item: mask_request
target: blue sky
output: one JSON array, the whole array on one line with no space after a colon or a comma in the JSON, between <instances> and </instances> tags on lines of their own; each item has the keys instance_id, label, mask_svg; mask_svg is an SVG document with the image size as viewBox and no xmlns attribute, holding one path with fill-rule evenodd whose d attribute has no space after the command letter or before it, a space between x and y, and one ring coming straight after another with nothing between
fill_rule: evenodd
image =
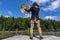
<instances>
[{"instance_id":1,"label":"blue sky","mask_svg":"<svg viewBox=\"0 0 60 40\"><path fill-rule=\"evenodd\" d=\"M33 2L37 2L40 7L39 18L44 19L49 19L49 18L53 20L60 20L60 7L59 3L60 5L60 0L0 0L0 17L2 15L6 17L12 16L13 17L27 17L25 18L30 17L31 17L31 13L26 14L22 14L20 10L20 5L26 2L27 3L31 6Z\"/></svg>"}]
</instances>

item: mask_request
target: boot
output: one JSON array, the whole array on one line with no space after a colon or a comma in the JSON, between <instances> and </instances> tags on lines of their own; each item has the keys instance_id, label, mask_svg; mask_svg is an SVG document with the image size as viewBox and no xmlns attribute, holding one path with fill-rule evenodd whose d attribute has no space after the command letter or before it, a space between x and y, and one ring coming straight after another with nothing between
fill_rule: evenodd
<instances>
[{"instance_id":1,"label":"boot","mask_svg":"<svg viewBox=\"0 0 60 40\"><path fill-rule=\"evenodd\" d=\"M33 40L33 37L30 37L30 40Z\"/></svg>"},{"instance_id":2,"label":"boot","mask_svg":"<svg viewBox=\"0 0 60 40\"><path fill-rule=\"evenodd\" d=\"M42 40L43 38L44 37L40 36L39 39Z\"/></svg>"}]
</instances>

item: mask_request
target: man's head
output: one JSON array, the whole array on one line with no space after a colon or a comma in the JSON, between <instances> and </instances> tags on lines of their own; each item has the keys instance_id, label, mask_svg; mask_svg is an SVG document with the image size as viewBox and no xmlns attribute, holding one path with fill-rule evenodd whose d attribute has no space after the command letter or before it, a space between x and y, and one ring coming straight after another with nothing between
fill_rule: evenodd
<instances>
[{"instance_id":1,"label":"man's head","mask_svg":"<svg viewBox=\"0 0 60 40\"><path fill-rule=\"evenodd\" d=\"M38 4L35 2L34 1L33 6L34 8L38 8Z\"/></svg>"},{"instance_id":2,"label":"man's head","mask_svg":"<svg viewBox=\"0 0 60 40\"><path fill-rule=\"evenodd\" d=\"M35 3L34 1L33 5L37 5L36 1Z\"/></svg>"}]
</instances>

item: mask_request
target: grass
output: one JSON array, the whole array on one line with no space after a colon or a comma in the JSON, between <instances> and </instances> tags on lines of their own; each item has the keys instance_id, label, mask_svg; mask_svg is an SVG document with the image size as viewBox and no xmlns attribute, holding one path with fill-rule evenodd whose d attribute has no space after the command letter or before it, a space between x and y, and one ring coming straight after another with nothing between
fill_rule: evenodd
<instances>
[{"instance_id":1,"label":"grass","mask_svg":"<svg viewBox=\"0 0 60 40\"><path fill-rule=\"evenodd\" d=\"M6 38L16 35L29 35L29 31L25 30L27 31L0 31L0 40ZM43 32L43 35L51 35L60 36L60 32ZM38 35L38 32L36 31L33 32L35 33L33 34Z\"/></svg>"},{"instance_id":2,"label":"grass","mask_svg":"<svg viewBox=\"0 0 60 40\"><path fill-rule=\"evenodd\" d=\"M10 37L15 35L15 33L14 32L4 31L2 32L1 30L0 35L0 39L2 39Z\"/></svg>"}]
</instances>

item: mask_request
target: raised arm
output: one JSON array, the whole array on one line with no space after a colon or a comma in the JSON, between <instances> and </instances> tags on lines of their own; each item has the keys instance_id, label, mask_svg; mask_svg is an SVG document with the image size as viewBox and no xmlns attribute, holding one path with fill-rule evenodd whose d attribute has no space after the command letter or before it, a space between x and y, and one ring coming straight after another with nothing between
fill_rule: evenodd
<instances>
[{"instance_id":1,"label":"raised arm","mask_svg":"<svg viewBox=\"0 0 60 40\"><path fill-rule=\"evenodd\" d=\"M25 9L25 11L30 12L32 8L32 6L29 10Z\"/></svg>"}]
</instances>

